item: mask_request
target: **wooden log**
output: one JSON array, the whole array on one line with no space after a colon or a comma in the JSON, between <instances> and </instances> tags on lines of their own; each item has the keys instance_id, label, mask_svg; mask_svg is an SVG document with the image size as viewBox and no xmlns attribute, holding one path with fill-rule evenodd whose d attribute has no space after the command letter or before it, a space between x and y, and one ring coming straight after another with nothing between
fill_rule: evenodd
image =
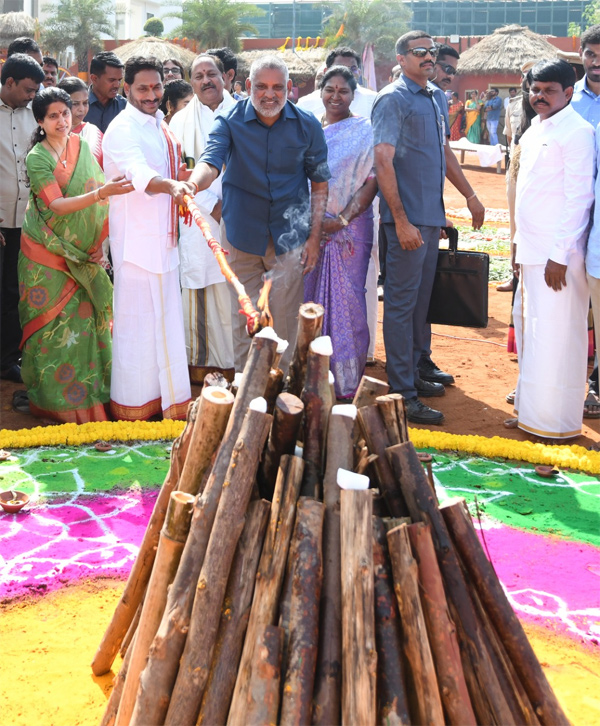
<instances>
[{"instance_id":1,"label":"wooden log","mask_svg":"<svg viewBox=\"0 0 600 726\"><path fill-rule=\"evenodd\" d=\"M401 394L396 393L392 393L388 396L394 400L396 408L396 418L398 423L400 439L400 444L409 441L408 426L408 422L406 414L405 399Z\"/></svg>"},{"instance_id":2,"label":"wooden log","mask_svg":"<svg viewBox=\"0 0 600 726\"><path fill-rule=\"evenodd\" d=\"M557 725L567 726L568 721L553 691L518 619L514 612L492 565L488 560L475 531L464 501L460 503L441 507L441 512L483 605L507 652L540 721L544 726Z\"/></svg>"},{"instance_id":3,"label":"wooden log","mask_svg":"<svg viewBox=\"0 0 600 726\"><path fill-rule=\"evenodd\" d=\"M140 726L165 717L185 642L196 587L233 449L243 423L245 414L252 399L264 392L277 343L274 333L264 328L253 339L242 378L223 439L219 448L205 489L196 499L189 533L176 577L170 590L164 615L151 648L149 661L141 676L142 689L137 698L131 723Z\"/></svg>"},{"instance_id":4,"label":"wooden log","mask_svg":"<svg viewBox=\"0 0 600 726\"><path fill-rule=\"evenodd\" d=\"M259 490L262 497L270 501L272 498L281 456L288 454L293 454L304 411L304 405L298 397L288 392L283 392L277 397L273 414L273 424L269 436L262 463L259 469Z\"/></svg>"},{"instance_id":5,"label":"wooden log","mask_svg":"<svg viewBox=\"0 0 600 726\"><path fill-rule=\"evenodd\" d=\"M136 639L132 647L132 654L116 721L117 726L128 726L133 710L139 683L139 676L145 665L150 647L162 618L167 598L167 589L172 582L179 563L189 528L194 498L191 494L177 491L172 493L164 525L162 529L156 558L143 605Z\"/></svg>"},{"instance_id":6,"label":"wooden log","mask_svg":"<svg viewBox=\"0 0 600 726\"><path fill-rule=\"evenodd\" d=\"M374 726L376 722L376 683L377 659L374 614L374 589L372 527L372 491L345 490L341 492L341 546L342 618L342 726Z\"/></svg>"},{"instance_id":7,"label":"wooden log","mask_svg":"<svg viewBox=\"0 0 600 726\"><path fill-rule=\"evenodd\" d=\"M317 653L319 629L319 605L323 575L322 540L324 505L314 499L300 498L297 507L296 520L288 559L292 562L289 637L286 661L282 669L285 673L282 695L280 725L285 726L291 725L300 726L310 723Z\"/></svg>"},{"instance_id":8,"label":"wooden log","mask_svg":"<svg viewBox=\"0 0 600 726\"><path fill-rule=\"evenodd\" d=\"M457 556L447 529L413 445L409 442L390 447L387 452L414 522L422 521L430 525L432 537L444 583L452 618L457 628L464 672L473 708L479 723L508 725L512 723L512 716L483 640L481 629Z\"/></svg>"},{"instance_id":9,"label":"wooden log","mask_svg":"<svg viewBox=\"0 0 600 726\"><path fill-rule=\"evenodd\" d=\"M287 557L295 516L296 504L299 494L304 464L303 460L298 457L285 455L281 460L280 470L274 491L270 520L259 565L248 626L235 686L227 722L229 726L245 726L248 692L256 645L266 625L275 624Z\"/></svg>"},{"instance_id":10,"label":"wooden log","mask_svg":"<svg viewBox=\"0 0 600 726\"><path fill-rule=\"evenodd\" d=\"M256 649L256 658L249 685L248 700L244 722L246 726L265 726L269 724L276 724L280 698L281 664L281 659L283 639L283 630L276 626L266 624L259 638Z\"/></svg>"},{"instance_id":11,"label":"wooden log","mask_svg":"<svg viewBox=\"0 0 600 726\"><path fill-rule=\"evenodd\" d=\"M409 726L410 720L402 647L402 629L394 587L387 542L387 534L383 519L373 516L374 587L375 599L375 627L378 659L377 664L377 723Z\"/></svg>"},{"instance_id":12,"label":"wooden log","mask_svg":"<svg viewBox=\"0 0 600 726\"><path fill-rule=\"evenodd\" d=\"M441 574L438 565L429 525L420 522L407 526L408 533L414 556L418 566L418 577L423 609L443 705L451 726L475 726L476 720L472 707L463 671L455 625L450 617Z\"/></svg>"},{"instance_id":13,"label":"wooden log","mask_svg":"<svg viewBox=\"0 0 600 726\"><path fill-rule=\"evenodd\" d=\"M333 406L329 420L326 463L323 487L325 510L323 530L323 584L321 593L319 643L313 701L312 723L320 726L341 723L341 682L342 643L341 620L341 558L340 525L340 489L337 483L338 468L351 469L353 458L353 431L357 409L349 404Z\"/></svg>"},{"instance_id":14,"label":"wooden log","mask_svg":"<svg viewBox=\"0 0 600 726\"><path fill-rule=\"evenodd\" d=\"M212 531L197 584L190 626L165 722L166 726L185 726L196 722L209 673L212 653L217 637L221 610L237 544L241 535L259 461L272 419L271 415L249 409L235 447L225 479Z\"/></svg>"},{"instance_id":15,"label":"wooden log","mask_svg":"<svg viewBox=\"0 0 600 726\"><path fill-rule=\"evenodd\" d=\"M139 605L135 615L123 640L120 647L119 651L121 658L125 658L125 656L130 646L138 626L140 618L143 605L143 596L142 600Z\"/></svg>"},{"instance_id":16,"label":"wooden log","mask_svg":"<svg viewBox=\"0 0 600 726\"><path fill-rule=\"evenodd\" d=\"M432 655L419 594L418 566L412 554L407 525L401 525L387 533L394 580L394 586L399 608L404 636L404 649L410 665L416 694L416 701L418 708L418 723L436 726L444 724L444 714Z\"/></svg>"},{"instance_id":17,"label":"wooden log","mask_svg":"<svg viewBox=\"0 0 600 726\"><path fill-rule=\"evenodd\" d=\"M363 375L360 382L353 400L353 404L359 409L364 406L374 404L377 397L381 395L386 395L389 391L389 386L386 382L369 376Z\"/></svg>"},{"instance_id":18,"label":"wooden log","mask_svg":"<svg viewBox=\"0 0 600 726\"><path fill-rule=\"evenodd\" d=\"M99 726L115 726L117 715L123 691L125 684L133 649L130 647L125 655L118 673L113 680L113 687L106 705L104 713ZM132 642L135 643L136 634L134 632Z\"/></svg>"},{"instance_id":19,"label":"wooden log","mask_svg":"<svg viewBox=\"0 0 600 726\"><path fill-rule=\"evenodd\" d=\"M195 496L199 491L203 477L211 462L215 452L221 443L234 403L234 395L226 389L221 387L204 387L199 398L199 409L188 453L185 460L177 489Z\"/></svg>"},{"instance_id":20,"label":"wooden log","mask_svg":"<svg viewBox=\"0 0 600 726\"><path fill-rule=\"evenodd\" d=\"M390 445L395 445L402 442L400 434L400 428L397 413L396 401L393 396L389 395L378 396L375 401L385 428Z\"/></svg>"},{"instance_id":21,"label":"wooden log","mask_svg":"<svg viewBox=\"0 0 600 726\"><path fill-rule=\"evenodd\" d=\"M370 453L377 455L377 459L373 462L373 467L376 473L378 487L385 500L390 513L394 518L408 515L408 510L401 490L397 483L390 463L386 454L386 450L391 444L386 427L377 404L360 407L358 411L358 421L361 432L365 440Z\"/></svg>"},{"instance_id":22,"label":"wooden log","mask_svg":"<svg viewBox=\"0 0 600 726\"><path fill-rule=\"evenodd\" d=\"M273 368L275 369L279 368L281 359L283 355L286 351L289 346L289 342L287 340L279 339L273 364Z\"/></svg>"},{"instance_id":23,"label":"wooden log","mask_svg":"<svg viewBox=\"0 0 600 726\"><path fill-rule=\"evenodd\" d=\"M309 345L313 340L321 335L324 313L324 307L319 304L309 302L301 305L299 310L297 339L289 370L285 389L290 393L299 397L304 387Z\"/></svg>"},{"instance_id":24,"label":"wooden log","mask_svg":"<svg viewBox=\"0 0 600 726\"><path fill-rule=\"evenodd\" d=\"M105 632L91 665L94 675L99 676L109 671L144 595L151 573L171 493L176 488L190 444L200 402L194 401L188 408L186 425L183 432L173 443L170 460L170 467L158 496L136 559L130 573L125 587L108 627Z\"/></svg>"},{"instance_id":25,"label":"wooden log","mask_svg":"<svg viewBox=\"0 0 600 726\"><path fill-rule=\"evenodd\" d=\"M284 378L284 374L282 370L278 368L272 368L270 372L264 396L267 402L267 411L269 414L273 414L276 401L283 388Z\"/></svg>"},{"instance_id":26,"label":"wooden log","mask_svg":"<svg viewBox=\"0 0 600 726\"><path fill-rule=\"evenodd\" d=\"M221 614L218 637L213 656L208 681L204 693L197 724L207 726L225 723L234 686L238 663L240 658L249 615L258 564L268 520L270 505L265 499L252 501L249 505L243 529L232 566Z\"/></svg>"},{"instance_id":27,"label":"wooden log","mask_svg":"<svg viewBox=\"0 0 600 726\"><path fill-rule=\"evenodd\" d=\"M324 457L329 416L333 401L329 384L329 367L332 350L331 339L327 336L321 336L310 343L307 364L305 385L301 395L305 407L303 429L304 433L303 440L304 444L303 456L305 462L304 475L301 493L305 496L320 498L323 474Z\"/></svg>"}]
</instances>

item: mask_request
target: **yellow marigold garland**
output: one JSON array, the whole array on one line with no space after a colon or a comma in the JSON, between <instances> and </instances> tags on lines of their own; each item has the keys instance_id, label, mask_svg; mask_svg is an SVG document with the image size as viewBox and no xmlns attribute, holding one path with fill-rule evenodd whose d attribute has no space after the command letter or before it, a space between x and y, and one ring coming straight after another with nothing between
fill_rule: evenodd
<instances>
[{"instance_id":1,"label":"yellow marigold garland","mask_svg":"<svg viewBox=\"0 0 600 726\"><path fill-rule=\"evenodd\" d=\"M519 441L498 437L489 438L475 435L460 435L410 428L410 438L416 447L456 451L491 458L503 458L535 464L542 464L600 474L600 452L590 451L579 445L552 446L528 441ZM184 429L184 421L163 420L159 422L107 422L59 425L17 430L0 429L0 448L12 449L45 446L69 445L74 446L94 443L100 440L115 441L152 440L174 440Z\"/></svg>"}]
</instances>

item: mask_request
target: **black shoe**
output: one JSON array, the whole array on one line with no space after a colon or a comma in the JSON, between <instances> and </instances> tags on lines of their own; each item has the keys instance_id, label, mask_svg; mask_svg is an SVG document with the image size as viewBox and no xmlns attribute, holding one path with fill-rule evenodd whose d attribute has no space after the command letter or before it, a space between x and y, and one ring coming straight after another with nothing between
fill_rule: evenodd
<instances>
[{"instance_id":1,"label":"black shoe","mask_svg":"<svg viewBox=\"0 0 600 726\"><path fill-rule=\"evenodd\" d=\"M8 380L17 383L23 383L21 375L21 368L19 364L15 364L7 369L0 372L0 378L4 380Z\"/></svg>"},{"instance_id":2,"label":"black shoe","mask_svg":"<svg viewBox=\"0 0 600 726\"><path fill-rule=\"evenodd\" d=\"M440 383L423 380L423 379L415 375L415 386L417 391L417 395L421 397L439 397L445 395L445 387Z\"/></svg>"},{"instance_id":3,"label":"black shoe","mask_svg":"<svg viewBox=\"0 0 600 726\"><path fill-rule=\"evenodd\" d=\"M424 404L416 397L405 399L405 408L408 421L414 423L440 425L444 422L444 416L442 412L435 410Z\"/></svg>"},{"instance_id":4,"label":"black shoe","mask_svg":"<svg viewBox=\"0 0 600 726\"><path fill-rule=\"evenodd\" d=\"M441 384L445 386L453 384L455 381L454 377L450 374L440 370L432 360L428 357L422 357L418 364L418 374L422 380Z\"/></svg>"}]
</instances>

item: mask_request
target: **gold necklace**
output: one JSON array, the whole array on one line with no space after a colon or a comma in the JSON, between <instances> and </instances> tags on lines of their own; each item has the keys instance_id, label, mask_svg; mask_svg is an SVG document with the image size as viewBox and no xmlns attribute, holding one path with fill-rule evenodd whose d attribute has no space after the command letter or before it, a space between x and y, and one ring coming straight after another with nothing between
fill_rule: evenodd
<instances>
[{"instance_id":1,"label":"gold necklace","mask_svg":"<svg viewBox=\"0 0 600 726\"><path fill-rule=\"evenodd\" d=\"M57 156L57 161L62 164L64 168L66 168L67 162L67 157L66 159L67 154L69 137L67 137L67 141L64 148L63 152L58 153L55 148L46 136L46 140L48 144L52 149ZM62 153L65 153L65 159L61 160Z\"/></svg>"},{"instance_id":2,"label":"gold necklace","mask_svg":"<svg viewBox=\"0 0 600 726\"><path fill-rule=\"evenodd\" d=\"M329 125L332 125L327 122L326 115L326 113L322 116L321 120L321 124L322 128L324 128ZM346 120L347 118L351 118L353 115L351 111L349 109L347 116L343 119L339 119L342 120Z\"/></svg>"}]
</instances>

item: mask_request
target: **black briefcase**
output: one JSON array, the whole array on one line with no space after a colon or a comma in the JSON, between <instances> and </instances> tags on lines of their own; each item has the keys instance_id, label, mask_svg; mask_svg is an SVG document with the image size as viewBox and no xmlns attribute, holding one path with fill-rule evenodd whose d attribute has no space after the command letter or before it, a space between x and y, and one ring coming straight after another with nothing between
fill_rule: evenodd
<instances>
[{"instance_id":1,"label":"black briefcase","mask_svg":"<svg viewBox=\"0 0 600 726\"><path fill-rule=\"evenodd\" d=\"M439 250L435 279L427 319L429 323L464 327L479 328L488 327L489 254L485 253L458 250L458 231L454 228L444 228L448 235L449 249Z\"/></svg>"}]
</instances>

